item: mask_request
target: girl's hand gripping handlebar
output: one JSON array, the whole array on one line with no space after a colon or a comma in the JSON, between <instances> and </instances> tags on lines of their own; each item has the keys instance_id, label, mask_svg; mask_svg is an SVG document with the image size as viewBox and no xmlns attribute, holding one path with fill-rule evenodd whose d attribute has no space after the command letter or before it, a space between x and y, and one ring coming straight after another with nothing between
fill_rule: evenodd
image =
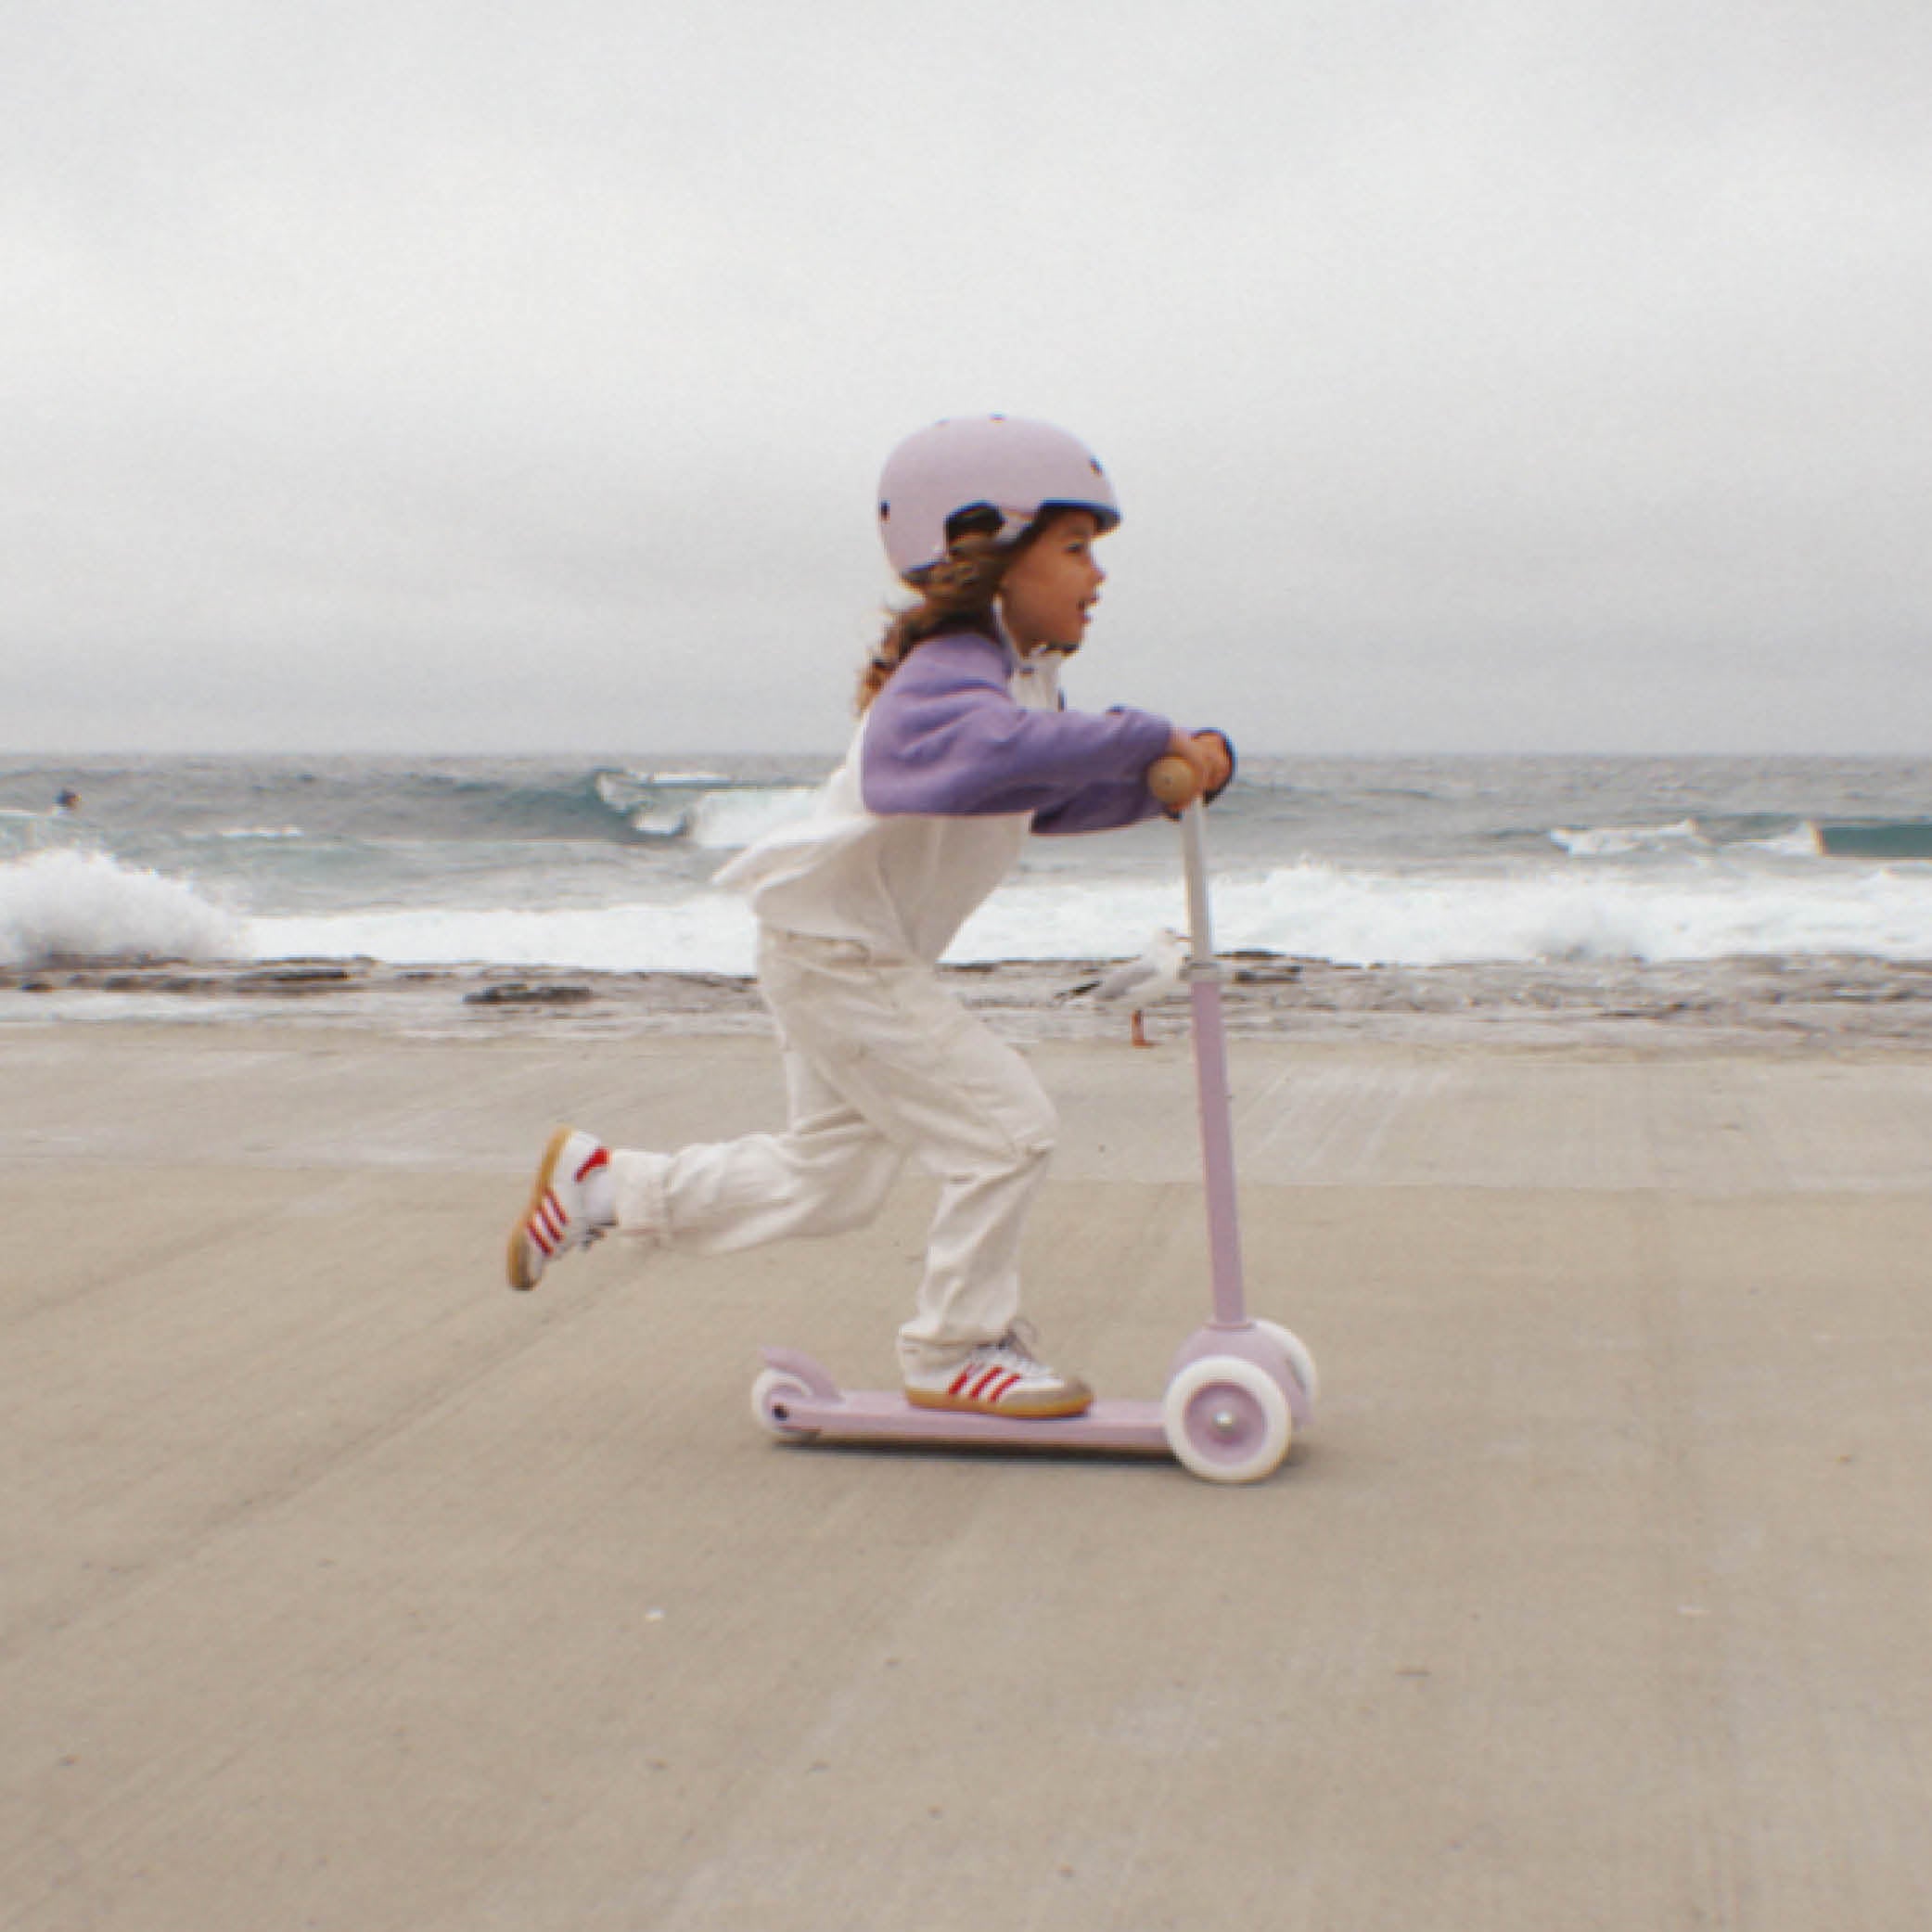
<instances>
[{"instance_id":1,"label":"girl's hand gripping handlebar","mask_svg":"<svg viewBox=\"0 0 1932 1932\"><path fill-rule=\"evenodd\" d=\"M1177 730L1172 735L1168 751L1149 767L1145 777L1150 792L1169 812L1177 812L1197 797L1211 797L1225 787L1232 775L1232 757L1226 739L1218 732L1186 733Z\"/></svg>"},{"instance_id":2,"label":"girl's hand gripping handlebar","mask_svg":"<svg viewBox=\"0 0 1932 1932\"><path fill-rule=\"evenodd\" d=\"M1206 789L1203 776L1191 761L1178 754L1170 753L1157 760L1147 770L1146 780L1149 791L1163 807L1172 812L1181 812Z\"/></svg>"}]
</instances>

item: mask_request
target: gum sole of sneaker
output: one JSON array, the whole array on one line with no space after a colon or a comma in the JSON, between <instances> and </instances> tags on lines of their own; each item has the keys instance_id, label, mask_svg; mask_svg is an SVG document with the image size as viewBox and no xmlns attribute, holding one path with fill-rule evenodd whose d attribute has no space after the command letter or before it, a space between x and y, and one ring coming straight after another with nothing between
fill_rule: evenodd
<instances>
[{"instance_id":1,"label":"gum sole of sneaker","mask_svg":"<svg viewBox=\"0 0 1932 1932\"><path fill-rule=\"evenodd\" d=\"M553 1183L559 1160L573 1130L568 1126L556 1129L547 1144L527 1207L511 1232L508 1243L506 1276L511 1288L527 1292L537 1286L542 1270L531 1268L526 1232Z\"/></svg>"},{"instance_id":2,"label":"gum sole of sneaker","mask_svg":"<svg viewBox=\"0 0 1932 1932\"><path fill-rule=\"evenodd\" d=\"M929 1410L940 1410L1025 1421L1069 1419L1083 1414L1091 1407L1094 1399L1091 1394L1074 1395L1024 1406L996 1405L942 1392L928 1392L907 1388L904 1396L910 1405Z\"/></svg>"}]
</instances>

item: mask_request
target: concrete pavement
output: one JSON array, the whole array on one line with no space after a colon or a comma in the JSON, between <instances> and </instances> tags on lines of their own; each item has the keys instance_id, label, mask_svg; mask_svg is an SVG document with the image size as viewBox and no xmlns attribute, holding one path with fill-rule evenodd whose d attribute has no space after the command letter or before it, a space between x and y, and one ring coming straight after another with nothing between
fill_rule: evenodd
<instances>
[{"instance_id":1,"label":"concrete pavement","mask_svg":"<svg viewBox=\"0 0 1932 1932\"><path fill-rule=\"evenodd\" d=\"M701 1263L601 1247L523 1299L495 1285L503 1223L553 1115L660 1144L765 1124L776 1101L769 1054L748 1040L468 1043L237 1026L18 1028L0 1036L0 1401L7 1470L0 1658L0 1926L54 1928L1921 1928L1932 1914L1932 1693L1924 1669L1932 1341L1926 1295L1932 1058L1624 1057L1242 1045L1235 1070L1253 1297L1315 1347L1326 1396L1316 1428L1268 1484L1217 1491L1166 1465L785 1449L753 1428L746 1399L761 1342L804 1345L855 1381L884 1375L930 1195L911 1182L866 1234ZM1035 1050L1067 1133L1030 1235L1031 1304L1048 1345L1113 1393L1149 1394L1206 1298L1185 1058L1080 1043Z\"/></svg>"}]
</instances>

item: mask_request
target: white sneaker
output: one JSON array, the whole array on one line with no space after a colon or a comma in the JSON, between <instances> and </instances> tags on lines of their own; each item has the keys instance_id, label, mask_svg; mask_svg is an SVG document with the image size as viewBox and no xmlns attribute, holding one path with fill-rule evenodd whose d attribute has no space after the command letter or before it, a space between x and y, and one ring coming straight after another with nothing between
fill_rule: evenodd
<instances>
[{"instance_id":1,"label":"white sneaker","mask_svg":"<svg viewBox=\"0 0 1932 1932\"><path fill-rule=\"evenodd\" d=\"M1030 1419L1066 1418L1082 1414L1094 1401L1093 1390L1080 1378L1058 1374L1032 1355L1032 1331L1017 1323L997 1342L979 1344L954 1363L934 1370L907 1371L903 1376L906 1400L915 1406Z\"/></svg>"},{"instance_id":2,"label":"white sneaker","mask_svg":"<svg viewBox=\"0 0 1932 1932\"><path fill-rule=\"evenodd\" d=\"M539 1166L527 1210L509 1234L506 1277L513 1289L534 1289L548 1264L572 1249L589 1245L601 1237L606 1224L592 1218L586 1201L586 1184L595 1173L608 1167L608 1151L593 1135L565 1126L553 1132Z\"/></svg>"}]
</instances>

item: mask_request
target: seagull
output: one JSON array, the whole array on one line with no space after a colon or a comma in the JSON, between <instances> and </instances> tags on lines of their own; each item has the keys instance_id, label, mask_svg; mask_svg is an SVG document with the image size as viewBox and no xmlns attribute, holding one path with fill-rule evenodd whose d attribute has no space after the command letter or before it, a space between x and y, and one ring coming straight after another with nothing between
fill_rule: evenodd
<instances>
[{"instance_id":1,"label":"seagull","mask_svg":"<svg viewBox=\"0 0 1932 1932\"><path fill-rule=\"evenodd\" d=\"M1144 1048L1153 1045L1144 1030L1144 1009L1181 991L1189 954L1189 942L1184 935L1170 928L1156 931L1146 951L1139 957L1116 967L1101 979L1076 990L1106 1002L1132 1001L1132 1044Z\"/></svg>"}]
</instances>

